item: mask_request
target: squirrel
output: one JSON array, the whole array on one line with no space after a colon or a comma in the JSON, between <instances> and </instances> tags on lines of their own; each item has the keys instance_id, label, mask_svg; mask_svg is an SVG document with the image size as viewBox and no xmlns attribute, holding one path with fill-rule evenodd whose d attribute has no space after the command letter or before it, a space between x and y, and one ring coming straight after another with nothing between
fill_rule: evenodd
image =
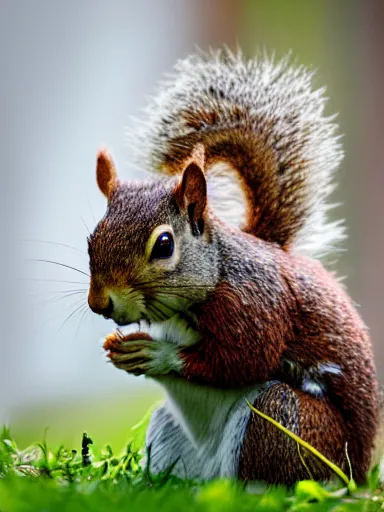
<instances>
[{"instance_id":1,"label":"squirrel","mask_svg":"<svg viewBox=\"0 0 384 512\"><path fill-rule=\"evenodd\" d=\"M97 161L97 183L108 202L108 210L88 239L91 279L88 300L91 309L125 327L108 335L103 346L114 366L134 375L145 375L158 381L166 389L166 403L153 412L147 433L147 463L153 473L172 467L173 473L183 477L207 479L220 476L290 485L301 479L329 480L330 469L304 450L301 455L295 442L270 423L252 413L245 400L292 431L348 472L348 457L357 483L363 481L369 469L378 429L378 385L371 343L365 326L343 286L318 260L345 237L342 222L327 222L327 200L334 187L332 177L343 156L334 118L324 116L324 89L312 90L312 72L291 64L290 57L278 62L264 56L247 61L239 50L234 53L226 48L209 53L199 53L179 62L147 109L146 120L131 131L140 162L154 176L139 182L121 182L109 151L101 149Z\"/></svg>"}]
</instances>

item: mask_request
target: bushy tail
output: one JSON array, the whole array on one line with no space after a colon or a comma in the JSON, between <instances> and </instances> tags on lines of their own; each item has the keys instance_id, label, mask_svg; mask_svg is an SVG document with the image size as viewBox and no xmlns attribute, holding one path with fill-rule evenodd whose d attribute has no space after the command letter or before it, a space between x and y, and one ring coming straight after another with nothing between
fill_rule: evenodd
<instances>
[{"instance_id":1,"label":"bushy tail","mask_svg":"<svg viewBox=\"0 0 384 512\"><path fill-rule=\"evenodd\" d=\"M327 212L331 206L325 203L333 189L332 180L334 170L338 167L343 155L333 118L324 116L324 89L312 90L312 74L301 67L292 66L288 58L277 63L266 57L245 61L240 51L235 54L226 49L208 54L199 53L177 63L175 70L161 85L157 96L152 99L146 111L145 120L131 129L133 145L141 165L168 173L179 172L178 163L188 155L197 142L202 142L206 149L209 204L225 220L261 238L278 243L288 249L318 257L325 253L345 236L341 222L327 223Z\"/></svg>"}]
</instances>

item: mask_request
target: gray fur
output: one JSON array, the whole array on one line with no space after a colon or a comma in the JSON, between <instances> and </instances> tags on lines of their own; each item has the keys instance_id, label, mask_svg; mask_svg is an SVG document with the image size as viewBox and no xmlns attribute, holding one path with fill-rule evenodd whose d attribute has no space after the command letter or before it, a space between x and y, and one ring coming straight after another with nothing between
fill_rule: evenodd
<instances>
[{"instance_id":1,"label":"gray fur","mask_svg":"<svg viewBox=\"0 0 384 512\"><path fill-rule=\"evenodd\" d=\"M237 477L242 444L251 412L244 398L252 404L263 389L258 385L250 391L226 391L188 383L183 380L169 377L160 377L159 381L166 389L168 398L165 404L152 414L146 438L146 447L151 446L150 471L156 473L163 471L176 462L172 473L182 478L212 479L218 477Z\"/></svg>"}]
</instances>

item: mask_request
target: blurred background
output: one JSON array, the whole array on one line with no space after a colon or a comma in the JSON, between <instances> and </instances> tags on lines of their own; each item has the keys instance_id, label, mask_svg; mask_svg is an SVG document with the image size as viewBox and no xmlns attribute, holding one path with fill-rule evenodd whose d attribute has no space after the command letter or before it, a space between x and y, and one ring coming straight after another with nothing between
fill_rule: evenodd
<instances>
[{"instance_id":1,"label":"blurred background","mask_svg":"<svg viewBox=\"0 0 384 512\"><path fill-rule=\"evenodd\" d=\"M88 265L86 251L86 238L107 206L95 183L95 154L101 144L111 147L121 175L127 179L143 177L130 162L130 154L124 142L124 128L129 125L130 116L139 114L163 73L171 70L174 62L200 47L240 44L248 57L263 47L281 57L290 50L300 63L318 69L315 85L326 84L329 97L328 113L338 112L346 155L338 175L339 186L334 199L343 204L333 214L347 219L349 238L336 266L339 274L346 276L347 287L371 330L380 380L384 380L384 334L383 323L384 185L383 152L384 144L383 57L384 45L384 2L380 0L289 0L140 0L66 0L2 0L0 4L0 130L2 187L0 272L2 284L0 354L0 423L9 422L18 441L22 444L41 439L47 426L49 443L64 442L77 448L84 430L100 444L107 442L120 449L129 436L129 429L162 394L160 387L146 379L130 377L107 364L101 346L102 339L114 326L89 312L86 305ZM79 270L59 266L49 261L71 266Z\"/></svg>"}]
</instances>

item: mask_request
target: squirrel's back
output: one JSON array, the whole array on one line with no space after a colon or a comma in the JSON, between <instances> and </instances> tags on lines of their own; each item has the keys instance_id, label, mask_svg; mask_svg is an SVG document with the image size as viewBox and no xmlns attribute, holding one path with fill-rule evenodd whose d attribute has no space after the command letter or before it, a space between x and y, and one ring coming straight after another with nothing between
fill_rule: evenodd
<instances>
[{"instance_id":1,"label":"squirrel's back","mask_svg":"<svg viewBox=\"0 0 384 512\"><path fill-rule=\"evenodd\" d=\"M345 236L340 222L327 222L327 212L330 207L326 201L333 188L332 177L343 155L333 118L324 116L324 89L312 90L312 74L301 67L292 67L288 58L277 63L266 57L246 61L240 52L234 54L228 48L208 54L199 53L177 63L175 70L161 85L158 95L151 100L146 112L146 119L132 129L134 148L141 165L171 174L180 172L180 162L186 158L198 142L205 146L209 205L217 215L227 222L268 241L277 242L286 249L317 256L325 253Z\"/></svg>"}]
</instances>

